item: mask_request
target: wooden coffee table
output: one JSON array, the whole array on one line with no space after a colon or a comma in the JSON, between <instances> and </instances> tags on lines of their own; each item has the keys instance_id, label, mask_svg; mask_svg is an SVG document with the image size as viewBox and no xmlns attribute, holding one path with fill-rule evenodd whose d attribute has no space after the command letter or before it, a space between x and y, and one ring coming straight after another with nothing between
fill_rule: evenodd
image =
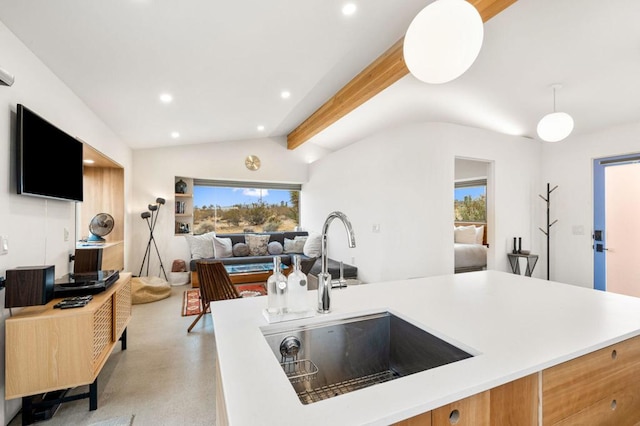
<instances>
[{"instance_id":1,"label":"wooden coffee table","mask_svg":"<svg viewBox=\"0 0 640 426\"><path fill-rule=\"evenodd\" d=\"M266 282L268 278L273 272L273 263L254 263L250 264L224 265L229 275L233 284L238 284L262 282L262 283ZM290 268L286 265L282 265L284 275L288 275Z\"/></svg>"}]
</instances>

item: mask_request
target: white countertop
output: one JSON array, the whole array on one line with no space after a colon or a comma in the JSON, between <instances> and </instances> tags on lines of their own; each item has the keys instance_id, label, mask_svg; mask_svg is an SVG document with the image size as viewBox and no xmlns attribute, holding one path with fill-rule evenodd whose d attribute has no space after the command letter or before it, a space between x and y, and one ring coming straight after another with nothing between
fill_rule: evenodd
<instances>
[{"instance_id":1,"label":"white countertop","mask_svg":"<svg viewBox=\"0 0 640 426\"><path fill-rule=\"evenodd\" d=\"M211 307L227 414L231 425L324 425L387 425L489 389L640 334L640 299L496 271L483 271L418 279L361 285L332 291L332 313L286 323L295 325L319 322L367 313L388 311L475 355L471 358L307 405L300 402L263 335L260 327L271 327L262 315L268 298L260 297L214 302ZM316 291L308 291L310 306L316 306Z\"/></svg>"}]
</instances>

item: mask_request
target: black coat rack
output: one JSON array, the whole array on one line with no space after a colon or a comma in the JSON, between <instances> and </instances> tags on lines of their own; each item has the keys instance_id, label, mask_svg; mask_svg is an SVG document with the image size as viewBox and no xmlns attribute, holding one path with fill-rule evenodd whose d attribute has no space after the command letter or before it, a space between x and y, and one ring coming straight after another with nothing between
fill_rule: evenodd
<instances>
[{"instance_id":1,"label":"black coat rack","mask_svg":"<svg viewBox=\"0 0 640 426\"><path fill-rule=\"evenodd\" d=\"M546 198L541 195L539 195L546 203L547 207L547 211L546 216L547 219L546 230L539 227L540 230L546 235L547 243L547 260L546 264L547 268L547 280L551 279L550 278L550 228L558 221L556 220L550 223L550 197L551 193L558 187L557 184L554 188L550 189L550 185L551 184L547 183L547 196Z\"/></svg>"}]
</instances>

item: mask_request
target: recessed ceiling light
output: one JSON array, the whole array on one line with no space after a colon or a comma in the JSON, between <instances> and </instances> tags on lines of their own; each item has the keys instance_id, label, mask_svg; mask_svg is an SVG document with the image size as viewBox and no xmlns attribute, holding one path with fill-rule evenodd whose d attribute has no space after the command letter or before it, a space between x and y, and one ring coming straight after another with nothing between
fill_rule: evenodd
<instances>
[{"instance_id":1,"label":"recessed ceiling light","mask_svg":"<svg viewBox=\"0 0 640 426\"><path fill-rule=\"evenodd\" d=\"M173 98L172 95L167 93L164 93L160 95L160 98L161 102L165 103L169 103L172 102Z\"/></svg>"},{"instance_id":2,"label":"recessed ceiling light","mask_svg":"<svg viewBox=\"0 0 640 426\"><path fill-rule=\"evenodd\" d=\"M258 131L263 131L265 130L265 126L261 125L258 125L257 128Z\"/></svg>"},{"instance_id":3,"label":"recessed ceiling light","mask_svg":"<svg viewBox=\"0 0 640 426\"><path fill-rule=\"evenodd\" d=\"M175 139L175 138L179 138L180 137L180 133L176 131L175 131L171 133L171 137Z\"/></svg>"},{"instance_id":4,"label":"recessed ceiling light","mask_svg":"<svg viewBox=\"0 0 640 426\"><path fill-rule=\"evenodd\" d=\"M282 91L281 94L281 98L286 99L288 99L291 95L292 94L288 91Z\"/></svg>"},{"instance_id":5,"label":"recessed ceiling light","mask_svg":"<svg viewBox=\"0 0 640 426\"><path fill-rule=\"evenodd\" d=\"M353 15L355 12L357 8L355 4L353 3L348 3L343 6L342 11L343 15L348 16Z\"/></svg>"}]
</instances>

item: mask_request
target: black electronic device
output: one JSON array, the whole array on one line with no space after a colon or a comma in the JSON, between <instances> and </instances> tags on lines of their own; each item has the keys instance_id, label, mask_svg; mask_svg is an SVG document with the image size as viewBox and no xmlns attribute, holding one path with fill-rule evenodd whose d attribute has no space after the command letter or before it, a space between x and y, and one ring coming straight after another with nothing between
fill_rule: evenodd
<instances>
[{"instance_id":1,"label":"black electronic device","mask_svg":"<svg viewBox=\"0 0 640 426\"><path fill-rule=\"evenodd\" d=\"M81 307L85 306L92 300L93 296L91 295L80 296L68 297L59 302L54 305L54 308L64 309L71 308Z\"/></svg>"},{"instance_id":2,"label":"black electronic device","mask_svg":"<svg viewBox=\"0 0 640 426\"><path fill-rule=\"evenodd\" d=\"M19 307L39 305L44 305L54 298L54 291L55 269L54 265L45 265L43 266L27 266L9 270L6 271L6 281L5 308Z\"/></svg>"},{"instance_id":3,"label":"black electronic device","mask_svg":"<svg viewBox=\"0 0 640 426\"><path fill-rule=\"evenodd\" d=\"M54 298L90 295L100 293L109 288L112 284L118 280L119 276L119 271L115 270L102 270L97 272L79 273L68 274L55 281L54 294Z\"/></svg>"},{"instance_id":4,"label":"black electronic device","mask_svg":"<svg viewBox=\"0 0 640 426\"><path fill-rule=\"evenodd\" d=\"M79 140L66 133L21 104L18 104L16 129L17 141L16 154L17 164L17 193L27 195L80 202L83 201L83 143Z\"/></svg>"}]
</instances>

